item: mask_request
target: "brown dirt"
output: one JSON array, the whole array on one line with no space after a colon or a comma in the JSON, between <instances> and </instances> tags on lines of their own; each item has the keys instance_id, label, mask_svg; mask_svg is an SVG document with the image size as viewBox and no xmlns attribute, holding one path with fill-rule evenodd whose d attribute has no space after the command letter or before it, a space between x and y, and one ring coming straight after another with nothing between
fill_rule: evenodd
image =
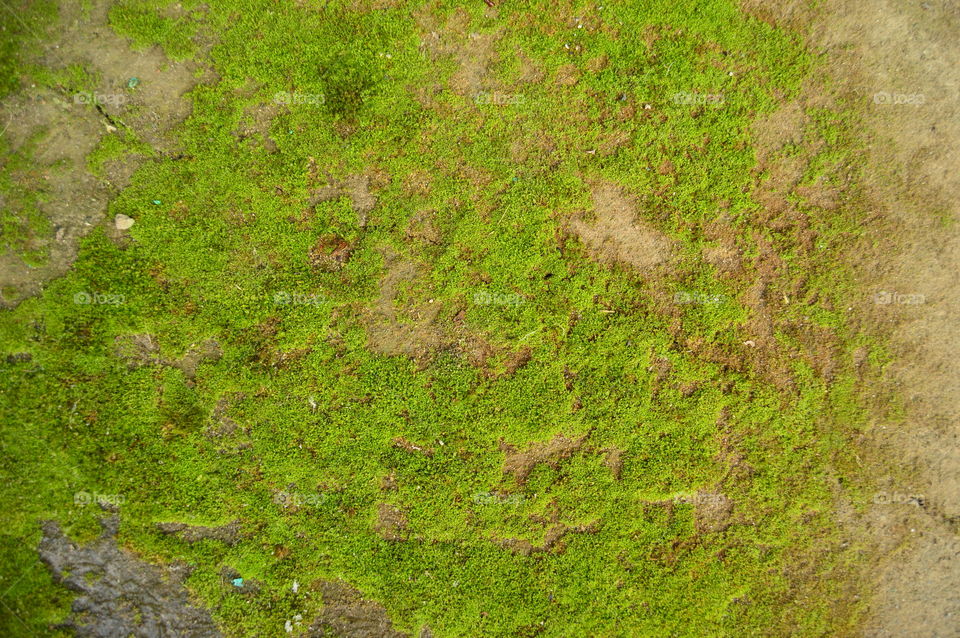
<instances>
[{"instance_id":1,"label":"brown dirt","mask_svg":"<svg viewBox=\"0 0 960 638\"><path fill-rule=\"evenodd\" d=\"M521 50L518 54L520 62L520 74L519 81L523 84L539 84L544 80L545 74L540 65L532 58Z\"/></svg>"},{"instance_id":2,"label":"brown dirt","mask_svg":"<svg viewBox=\"0 0 960 638\"><path fill-rule=\"evenodd\" d=\"M445 24L440 25L436 17L427 9L421 10L416 17L423 32L421 50L433 59L448 57L456 61L456 69L449 79L449 86L452 91L464 97L473 98L482 92L495 90L497 86L492 82L490 70L497 60L495 45L499 36L498 32L481 33L470 31L471 18L466 9L460 7L453 12Z\"/></svg>"},{"instance_id":3,"label":"brown dirt","mask_svg":"<svg viewBox=\"0 0 960 638\"><path fill-rule=\"evenodd\" d=\"M110 3L102 0L92 2L87 12L81 4L63 1L59 3L61 22L38 62L55 70L76 63L97 74L100 81L93 94L123 96L123 100L101 100L102 113L89 103L79 103L74 94L32 91L13 94L0 102L0 120L6 122L3 135L12 153L25 151L24 142L42 130L46 132L32 158L36 168L34 175L12 175L15 181L44 195L39 209L51 222L52 236L40 239L40 246L48 251L46 260L40 266L30 266L11 250L5 248L0 256L0 286L4 291L0 307L12 307L25 297L39 293L44 282L62 275L75 260L79 240L101 221L109 199L124 186L145 157L133 156L105 165L105 177L99 178L88 172L85 159L104 135L119 134L118 127L125 127L161 153L176 153L177 145L172 130L191 113L191 102L183 96L199 82L192 72L199 66L194 62L172 63L158 47L136 52L109 27L107 13ZM142 80L135 91L126 91L125 86L131 76Z\"/></svg>"},{"instance_id":4,"label":"brown dirt","mask_svg":"<svg viewBox=\"0 0 960 638\"><path fill-rule=\"evenodd\" d=\"M387 248L383 250L386 270L380 282L379 294L372 307L362 311L361 320L366 328L368 348L385 355L410 357L424 366L440 351L452 352L490 375L489 365L503 348L493 346L480 335L471 332L464 322L462 310L454 313L450 321L441 321L441 313L449 310L415 292L408 297L405 293L407 288L416 289L421 276L420 269L414 261ZM530 353L522 349L506 358L508 374L525 365ZM423 218L425 224L430 218Z\"/></svg>"},{"instance_id":5,"label":"brown dirt","mask_svg":"<svg viewBox=\"0 0 960 638\"><path fill-rule=\"evenodd\" d=\"M222 350L218 342L212 339L208 339L197 346L192 347L178 360L171 360L166 364L181 370L188 379L194 379L198 367L201 363L208 362L214 363L222 357Z\"/></svg>"},{"instance_id":6,"label":"brown dirt","mask_svg":"<svg viewBox=\"0 0 960 638\"><path fill-rule=\"evenodd\" d=\"M571 220L570 227L587 247L598 261L605 263L620 263L629 265L644 271L665 264L670 258L673 248L671 240L638 217L634 199L619 185L602 181L594 186L591 192L594 206L593 219L588 220L585 215L580 215Z\"/></svg>"},{"instance_id":7,"label":"brown dirt","mask_svg":"<svg viewBox=\"0 0 960 638\"><path fill-rule=\"evenodd\" d=\"M361 592L343 581L319 581L312 585L313 589L320 592L323 600L324 606L320 614L310 627L308 635L318 637L333 635L342 638L407 638L407 634L394 630L385 608L379 603L364 598Z\"/></svg>"},{"instance_id":8,"label":"brown dirt","mask_svg":"<svg viewBox=\"0 0 960 638\"><path fill-rule=\"evenodd\" d=\"M367 328L368 346L376 352L388 355L404 355L425 362L439 349L452 346L457 340L446 333L437 321L441 308L439 304L402 305L398 300L402 287L418 278L418 269L414 263L391 251L385 251L386 272L380 282L380 291L373 308L365 313L364 322Z\"/></svg>"},{"instance_id":9,"label":"brown dirt","mask_svg":"<svg viewBox=\"0 0 960 638\"><path fill-rule=\"evenodd\" d=\"M144 366L167 366L180 369L188 380L194 379L198 367L201 363L218 361L222 356L222 350L217 340L209 339L191 348L179 359L166 359L160 356L160 347L155 337L148 334L119 335L115 340L114 352L117 357L125 361L131 369Z\"/></svg>"},{"instance_id":10,"label":"brown dirt","mask_svg":"<svg viewBox=\"0 0 960 638\"><path fill-rule=\"evenodd\" d=\"M398 489L398 485L395 473L391 472L391 473L385 475L381 478L380 485L380 489L383 491L395 491Z\"/></svg>"},{"instance_id":11,"label":"brown dirt","mask_svg":"<svg viewBox=\"0 0 960 638\"><path fill-rule=\"evenodd\" d=\"M556 82L561 86L568 87L576 85L579 81L580 77L580 73L576 66L572 64L566 64L557 69Z\"/></svg>"},{"instance_id":12,"label":"brown dirt","mask_svg":"<svg viewBox=\"0 0 960 638\"><path fill-rule=\"evenodd\" d=\"M354 174L338 180L327 174L327 184L312 191L308 206L313 207L322 202L338 199L345 196L350 198L353 210L357 213L358 225L362 228L366 227L370 213L376 206L377 200L371 189L378 185L377 180L366 174Z\"/></svg>"},{"instance_id":13,"label":"brown dirt","mask_svg":"<svg viewBox=\"0 0 960 638\"><path fill-rule=\"evenodd\" d=\"M731 524L731 518L734 506L734 502L723 494L700 491L694 497L694 512L695 526L698 532L703 533L721 532L727 529Z\"/></svg>"},{"instance_id":14,"label":"brown dirt","mask_svg":"<svg viewBox=\"0 0 960 638\"><path fill-rule=\"evenodd\" d=\"M409 453L420 454L427 457L432 457L434 453L434 449L429 447L418 445L401 436L396 436L392 441L393 446Z\"/></svg>"},{"instance_id":15,"label":"brown dirt","mask_svg":"<svg viewBox=\"0 0 960 638\"><path fill-rule=\"evenodd\" d=\"M735 246L726 245L724 246L713 246L704 248L703 253L702 252L704 261L715 267L723 273L738 274L742 268L741 253L740 249Z\"/></svg>"},{"instance_id":16,"label":"brown dirt","mask_svg":"<svg viewBox=\"0 0 960 638\"><path fill-rule=\"evenodd\" d=\"M424 242L434 245L440 245L442 242L442 235L440 230L435 221L436 213L430 209L413 214L406 229L406 235L408 239Z\"/></svg>"},{"instance_id":17,"label":"brown dirt","mask_svg":"<svg viewBox=\"0 0 960 638\"><path fill-rule=\"evenodd\" d=\"M237 128L234 132L239 140L251 139L256 141L269 153L275 153L279 149L276 143L269 135L272 124L281 109L281 105L274 103L260 103L246 108Z\"/></svg>"},{"instance_id":18,"label":"brown dirt","mask_svg":"<svg viewBox=\"0 0 960 638\"><path fill-rule=\"evenodd\" d=\"M599 520L588 524L571 526L560 523L556 523L548 528L541 544L535 545L526 539L510 537L505 538L493 537L493 541L501 547L517 555L530 556L534 554L550 552L559 554L564 552L566 548L565 537L571 533L595 533L600 527Z\"/></svg>"},{"instance_id":19,"label":"brown dirt","mask_svg":"<svg viewBox=\"0 0 960 638\"><path fill-rule=\"evenodd\" d=\"M533 350L531 346L524 346L519 349L508 354L504 363L504 370L502 374L496 376L508 378L511 377L519 370L528 364L532 358Z\"/></svg>"},{"instance_id":20,"label":"brown dirt","mask_svg":"<svg viewBox=\"0 0 960 638\"><path fill-rule=\"evenodd\" d=\"M407 518L403 511L396 507L387 503L379 503L377 510L377 518L373 528L383 538L390 541L401 541L406 539L406 534L408 527L408 523Z\"/></svg>"},{"instance_id":21,"label":"brown dirt","mask_svg":"<svg viewBox=\"0 0 960 638\"><path fill-rule=\"evenodd\" d=\"M40 292L42 283L64 273L76 257L76 245L102 218L111 194L109 186L87 172L85 159L106 132L102 119L93 109L72 104L66 97L49 91L28 95L13 95L0 102L0 118L7 123L3 138L11 154L28 153L26 142L40 131L50 131L41 141L32 158L34 169L23 173L11 172L10 177L19 187L44 195L38 205L41 212L50 222L51 235L37 239L32 247L46 251L46 258L41 265L29 265L10 247L4 245L0 254L0 286L5 291L0 306L12 307L25 297Z\"/></svg>"},{"instance_id":22,"label":"brown dirt","mask_svg":"<svg viewBox=\"0 0 960 638\"><path fill-rule=\"evenodd\" d=\"M604 457L604 463L611 472L613 476L616 480L620 480L623 468L625 451L615 446L603 449Z\"/></svg>"},{"instance_id":23,"label":"brown dirt","mask_svg":"<svg viewBox=\"0 0 960 638\"><path fill-rule=\"evenodd\" d=\"M220 541L229 546L236 544L240 539L240 524L237 520L228 524L214 527L204 526L196 526L178 522L159 522L155 525L162 533L176 536L181 540L191 544L203 540L207 539Z\"/></svg>"},{"instance_id":24,"label":"brown dirt","mask_svg":"<svg viewBox=\"0 0 960 638\"><path fill-rule=\"evenodd\" d=\"M115 355L126 362L131 369L143 366L159 365L160 361L159 354L159 345L155 336L148 334L133 334L120 336L115 339Z\"/></svg>"},{"instance_id":25,"label":"brown dirt","mask_svg":"<svg viewBox=\"0 0 960 638\"><path fill-rule=\"evenodd\" d=\"M766 21L799 30L816 50L826 54L827 71L839 81L835 91L824 98L848 100L863 116L867 138L865 184L874 217L864 220L868 236L855 253L863 285L863 299L850 300L864 329L891 335L895 360L874 390L877 402L887 405L892 397L903 397L907 418L900 424L878 414L867 438L885 476L872 509L857 522L879 555L864 635L873 638L956 636L960 625L960 444L960 288L956 274L960 269L960 179L956 170L960 163L960 49L960 7L954 2L899 3L892 0L827 1L815 15L800 1L745 0L743 8ZM883 291L922 296L924 303L909 305L875 303L874 295ZM924 96L921 104L882 103L894 94ZM896 498L902 494L921 494L920 500ZM786 112L782 129L794 129Z\"/></svg>"},{"instance_id":26,"label":"brown dirt","mask_svg":"<svg viewBox=\"0 0 960 638\"><path fill-rule=\"evenodd\" d=\"M531 443L525 451L521 452L511 445L501 442L500 449L506 453L502 473L514 476L518 483L523 483L538 464L545 464L556 469L561 461L568 459L582 447L588 435L584 435L578 438L571 438L558 434L548 441Z\"/></svg>"},{"instance_id":27,"label":"brown dirt","mask_svg":"<svg viewBox=\"0 0 960 638\"><path fill-rule=\"evenodd\" d=\"M308 252L308 263L316 270L320 272L337 272L343 269L353 253L353 246L340 236L333 234L328 234L319 237L314 245Z\"/></svg>"},{"instance_id":28,"label":"brown dirt","mask_svg":"<svg viewBox=\"0 0 960 638\"><path fill-rule=\"evenodd\" d=\"M411 196L419 196L424 197L429 195L432 191L432 179L429 173L421 170L415 170L408 174L402 183L402 187L406 195Z\"/></svg>"}]
</instances>

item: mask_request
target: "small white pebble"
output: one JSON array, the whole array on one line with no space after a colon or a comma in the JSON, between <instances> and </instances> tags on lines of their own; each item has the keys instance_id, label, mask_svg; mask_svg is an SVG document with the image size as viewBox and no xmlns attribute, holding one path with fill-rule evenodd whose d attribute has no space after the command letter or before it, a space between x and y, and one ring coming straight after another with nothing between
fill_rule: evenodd
<instances>
[{"instance_id":1,"label":"small white pebble","mask_svg":"<svg viewBox=\"0 0 960 638\"><path fill-rule=\"evenodd\" d=\"M126 230L130 228L134 225L135 221L134 219L126 215L122 214L117 214L115 217L115 226L117 230Z\"/></svg>"}]
</instances>

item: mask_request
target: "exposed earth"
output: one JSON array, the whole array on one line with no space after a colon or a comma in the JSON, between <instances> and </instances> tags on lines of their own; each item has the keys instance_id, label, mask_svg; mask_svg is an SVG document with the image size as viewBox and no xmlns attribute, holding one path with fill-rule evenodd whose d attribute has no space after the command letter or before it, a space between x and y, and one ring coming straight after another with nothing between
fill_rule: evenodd
<instances>
[{"instance_id":1,"label":"exposed earth","mask_svg":"<svg viewBox=\"0 0 960 638\"><path fill-rule=\"evenodd\" d=\"M825 59L838 97L861 106L867 126L865 186L875 216L865 219L865 243L850 252L862 278L864 295L874 301L863 321L892 336L895 359L877 399L892 394L904 397L907 419L899 428L877 422L869 434L871 444L901 472L878 497L869 532L883 539L884 557L876 574L877 591L864 635L874 637L960 635L960 340L960 235L956 230L960 214L960 128L960 5L954 2L826 2L818 12L811 12L800 2L745 1L744 8L764 19L799 30ZM893 95L922 95L911 103L897 103Z\"/></svg>"}]
</instances>

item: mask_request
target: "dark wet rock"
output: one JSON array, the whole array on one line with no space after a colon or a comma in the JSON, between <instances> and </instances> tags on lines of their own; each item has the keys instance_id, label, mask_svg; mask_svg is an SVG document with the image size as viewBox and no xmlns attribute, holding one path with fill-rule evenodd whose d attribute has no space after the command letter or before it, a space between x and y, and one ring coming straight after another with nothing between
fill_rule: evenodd
<instances>
[{"instance_id":1,"label":"dark wet rock","mask_svg":"<svg viewBox=\"0 0 960 638\"><path fill-rule=\"evenodd\" d=\"M341 638L409 638L408 634L394 630L384 607L380 603L362 598L362 593L348 584L341 581L320 581L312 586L321 592L324 605L319 617L313 622L307 635L314 638L333 636Z\"/></svg>"},{"instance_id":2,"label":"dark wet rock","mask_svg":"<svg viewBox=\"0 0 960 638\"><path fill-rule=\"evenodd\" d=\"M240 521L234 521L228 524L216 527L200 526L194 526L178 522L164 522L156 523L156 527L165 534L175 535L182 540L191 543L206 539L217 540L231 546L237 543L240 539Z\"/></svg>"},{"instance_id":3,"label":"dark wet rock","mask_svg":"<svg viewBox=\"0 0 960 638\"><path fill-rule=\"evenodd\" d=\"M115 537L120 520L116 516L102 520L103 532L99 538L81 547L70 541L54 520L42 523L43 536L38 547L41 560L50 570L55 581L78 594L72 605L72 615L64 625L81 638L112 638L133 636L137 638L160 638L172 636L187 638L212 638L221 636L208 611L191 605L182 582L190 570L180 563L165 569L143 561L117 548Z\"/></svg>"}]
</instances>

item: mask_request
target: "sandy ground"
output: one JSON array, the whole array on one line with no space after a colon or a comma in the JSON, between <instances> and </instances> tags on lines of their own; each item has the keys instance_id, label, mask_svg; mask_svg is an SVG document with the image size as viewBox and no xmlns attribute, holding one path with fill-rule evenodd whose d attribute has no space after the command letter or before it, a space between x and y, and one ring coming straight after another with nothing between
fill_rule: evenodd
<instances>
[{"instance_id":1,"label":"sandy ground","mask_svg":"<svg viewBox=\"0 0 960 638\"><path fill-rule=\"evenodd\" d=\"M905 402L907 418L902 425L878 418L870 434L870 442L886 460L889 476L879 482L887 488L876 496L867 531L884 554L873 575L873 591L864 637L960 637L960 315L960 84L960 4L954 1L827 0L816 14L796 0L746 0L743 8L760 18L799 30L816 51L825 54L828 69L837 82L831 99L846 100L864 113L868 141L866 183L868 197L876 215L864 221L868 245L856 254L865 294L873 299L871 316L861 318L865 328L877 329L891 337L895 361L887 371L884 387L876 387L878 403L897 395ZM900 245L897 251L890 250L891 239Z\"/></svg>"},{"instance_id":2,"label":"sandy ground","mask_svg":"<svg viewBox=\"0 0 960 638\"><path fill-rule=\"evenodd\" d=\"M119 135L118 129L125 128L154 149L158 156L174 156L178 150L173 128L190 114L191 104L184 94L197 84L196 62L170 62L158 46L136 51L108 25L109 0L96 0L85 9L80 3L66 1L60 2L61 27L51 34L29 32L44 45L37 61L56 70L76 63L96 72L100 80L94 91L77 93L35 89L19 92L0 100L0 121L4 121L2 134L12 153L26 152L30 141L43 132L37 150L27 153L38 168L34 171L15 172L11 178L25 188L42 194L40 210L50 222L54 235L38 242L47 252L47 259L40 265L29 264L12 251L0 249L0 308L16 306L23 298L40 293L45 282L65 274L76 258L79 241L102 220L111 199L126 186L135 170L147 157L132 154L106 163L102 177L90 173L86 159L106 135ZM136 91L125 90L130 77L139 79Z\"/></svg>"}]
</instances>

